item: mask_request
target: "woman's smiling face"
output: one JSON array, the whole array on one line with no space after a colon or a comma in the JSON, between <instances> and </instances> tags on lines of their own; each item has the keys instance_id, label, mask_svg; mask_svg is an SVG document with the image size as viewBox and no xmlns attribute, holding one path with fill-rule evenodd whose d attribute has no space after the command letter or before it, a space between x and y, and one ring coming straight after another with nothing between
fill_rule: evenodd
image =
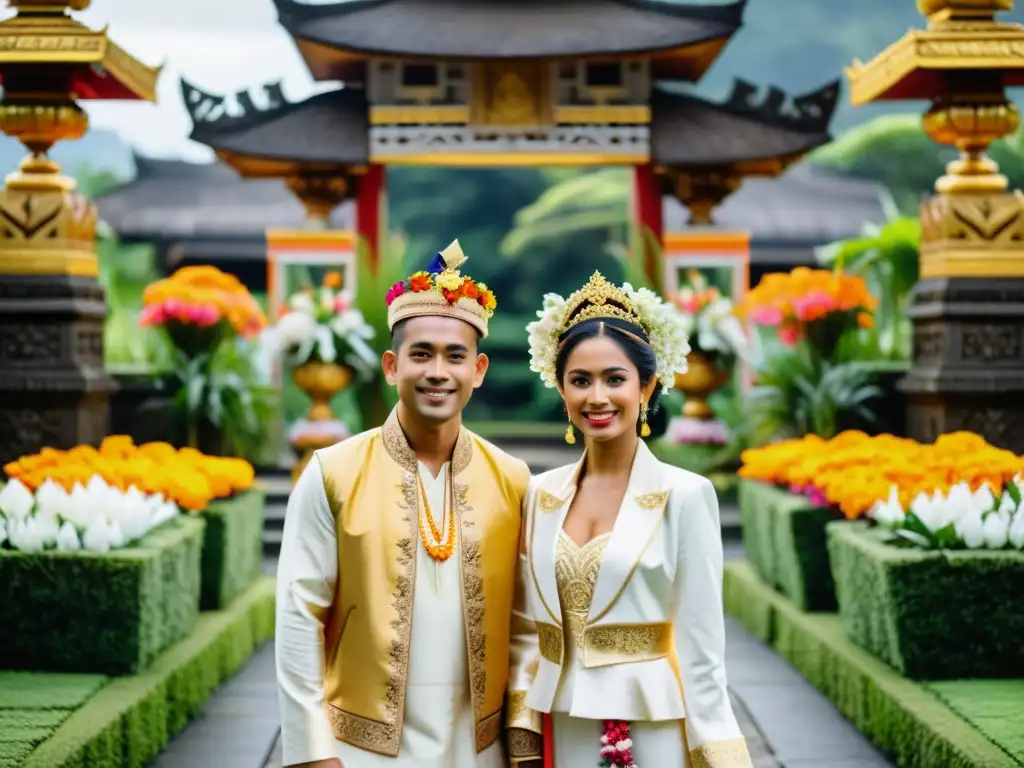
<instances>
[{"instance_id":1,"label":"woman's smiling face","mask_svg":"<svg viewBox=\"0 0 1024 768\"><path fill-rule=\"evenodd\" d=\"M585 438L601 441L617 439L627 431L635 431L639 416L643 388L638 369L619 345L606 336L598 336L580 342L572 351L567 360L562 385L562 393L570 420L580 429Z\"/></svg>"}]
</instances>

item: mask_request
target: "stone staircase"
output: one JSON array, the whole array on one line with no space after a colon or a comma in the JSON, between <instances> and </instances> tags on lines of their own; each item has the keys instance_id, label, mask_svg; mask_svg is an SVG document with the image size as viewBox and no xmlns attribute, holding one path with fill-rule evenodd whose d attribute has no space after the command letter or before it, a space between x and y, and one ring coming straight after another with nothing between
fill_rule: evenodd
<instances>
[{"instance_id":1,"label":"stone staircase","mask_svg":"<svg viewBox=\"0 0 1024 768\"><path fill-rule=\"evenodd\" d=\"M538 474L563 465L576 462L582 451L582 445L568 446L563 440L546 437L509 437L493 440L499 447L527 462L533 474ZM261 472L257 479L267 493L264 515L263 548L265 556L274 557L279 556L288 496L291 490L290 469L277 471ZM723 501L720 512L723 537L726 541L739 541L741 537L739 509L733 504Z\"/></svg>"}]
</instances>

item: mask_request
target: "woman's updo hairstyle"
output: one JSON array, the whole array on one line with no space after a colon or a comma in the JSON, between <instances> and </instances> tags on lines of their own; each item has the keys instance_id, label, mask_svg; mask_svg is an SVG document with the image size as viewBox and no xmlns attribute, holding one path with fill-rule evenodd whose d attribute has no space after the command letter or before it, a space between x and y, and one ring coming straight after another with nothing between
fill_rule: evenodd
<instances>
[{"instance_id":1,"label":"woman's updo hairstyle","mask_svg":"<svg viewBox=\"0 0 1024 768\"><path fill-rule=\"evenodd\" d=\"M638 325L617 317L593 317L572 326L560 336L555 368L557 379L564 387L564 378L568 360L573 350L585 340L604 336L618 345L637 369L642 387L646 387L655 376L657 369L657 359L646 332ZM659 380L648 402L648 424L652 438L663 434L667 426L667 420L659 414L658 402L662 391L662 384ZM636 427L639 436L641 427L639 418ZM614 302L607 302L615 307Z\"/></svg>"}]
</instances>

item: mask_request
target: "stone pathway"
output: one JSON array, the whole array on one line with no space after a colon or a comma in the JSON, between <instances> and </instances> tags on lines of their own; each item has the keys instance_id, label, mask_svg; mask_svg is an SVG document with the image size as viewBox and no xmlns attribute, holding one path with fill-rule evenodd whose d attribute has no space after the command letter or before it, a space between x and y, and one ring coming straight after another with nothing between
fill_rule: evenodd
<instances>
[{"instance_id":1,"label":"stone pathway","mask_svg":"<svg viewBox=\"0 0 1024 768\"><path fill-rule=\"evenodd\" d=\"M757 768L886 768L892 765L844 719L826 698L808 684L798 672L734 621L727 618L727 661L734 708ZM273 643L264 646L243 670L212 697L204 710L153 764L150 768L282 768L278 739L279 723L274 668ZM728 546L727 557L743 555L740 547ZM273 574L273 562L268 562L265 571Z\"/></svg>"}]
</instances>

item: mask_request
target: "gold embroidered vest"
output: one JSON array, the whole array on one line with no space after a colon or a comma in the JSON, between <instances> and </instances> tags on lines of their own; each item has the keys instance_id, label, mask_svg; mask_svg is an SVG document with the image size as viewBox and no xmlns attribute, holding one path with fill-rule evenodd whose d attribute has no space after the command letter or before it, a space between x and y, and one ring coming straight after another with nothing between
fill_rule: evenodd
<instances>
[{"instance_id":1,"label":"gold embroidered vest","mask_svg":"<svg viewBox=\"0 0 1024 768\"><path fill-rule=\"evenodd\" d=\"M416 567L418 496L418 464L393 411L384 426L316 452L337 529L339 570L333 607L326 621L324 699L335 737L358 748L391 756L398 755L404 716ZM523 503L530 473L526 465L464 429L459 434L452 460L454 507L458 528L470 689L474 714L476 747L479 752L498 739L502 724L501 712L508 676L510 625Z\"/></svg>"}]
</instances>

